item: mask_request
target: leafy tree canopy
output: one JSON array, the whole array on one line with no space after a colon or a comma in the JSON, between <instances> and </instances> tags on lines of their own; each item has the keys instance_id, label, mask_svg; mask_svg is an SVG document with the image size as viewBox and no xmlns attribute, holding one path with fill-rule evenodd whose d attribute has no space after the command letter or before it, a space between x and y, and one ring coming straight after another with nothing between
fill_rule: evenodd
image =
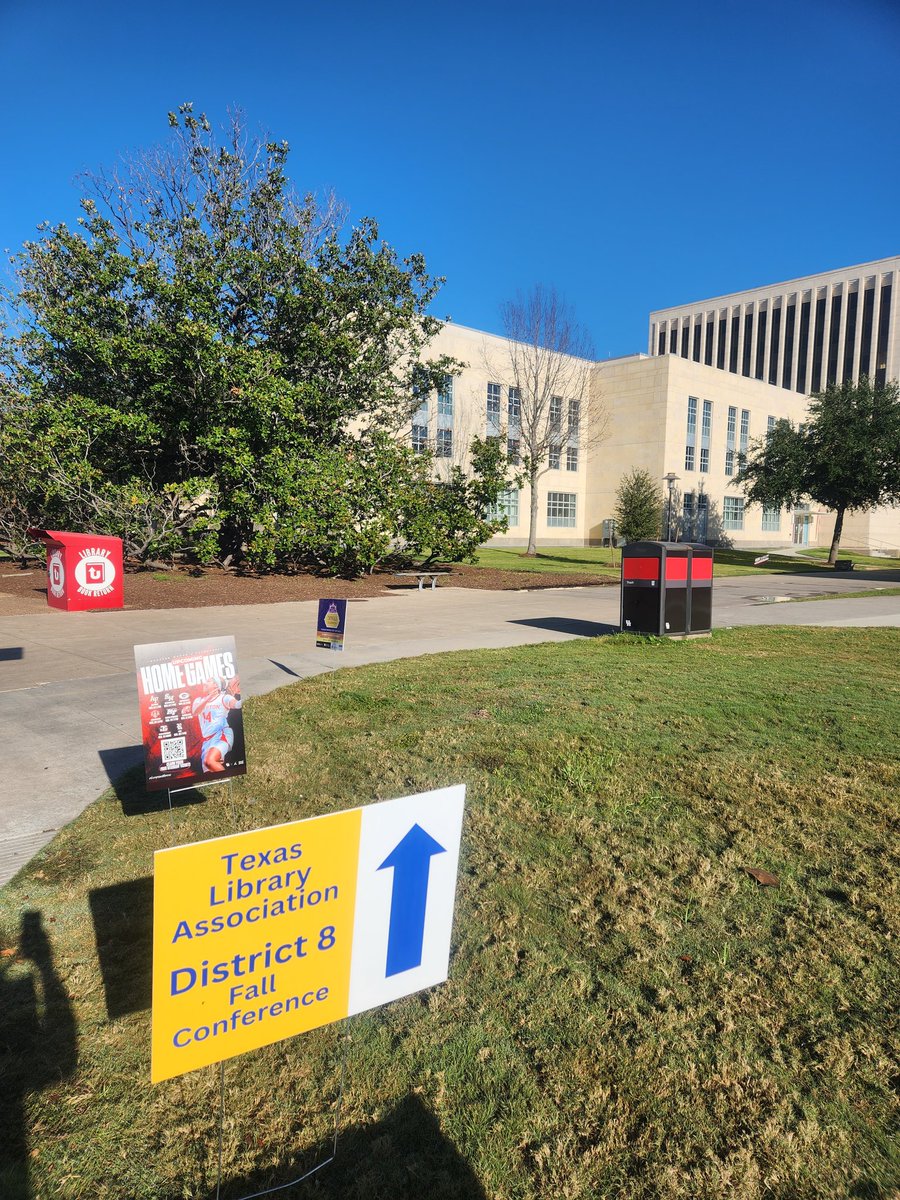
<instances>
[{"instance_id":1,"label":"leafy tree canopy","mask_svg":"<svg viewBox=\"0 0 900 1200\"><path fill-rule=\"evenodd\" d=\"M808 497L836 513L835 531L829 561L836 561L845 512L866 511L880 505L900 503L900 388L895 381L880 386L863 376L859 381L830 385L810 398L807 421L797 427L786 420L778 421L765 439L755 443L734 482L744 487L748 501L773 507L795 504Z\"/></svg>"},{"instance_id":2,"label":"leafy tree canopy","mask_svg":"<svg viewBox=\"0 0 900 1200\"><path fill-rule=\"evenodd\" d=\"M368 218L345 234L338 204L295 195L286 176L287 144L250 139L236 116L220 142L206 119L186 104L169 117L172 134L167 147L143 153L114 171L86 178L79 228L44 227L15 260L19 290L9 297L13 331L5 338L0 451L9 468L0 468L0 534L15 546L26 520L125 535L131 553L156 556L185 548L202 557L267 565L309 561L325 569L360 570L389 553L402 528L402 504L425 485L428 458L414 460L396 438L415 406L413 374L434 386L457 365L447 358L426 359L428 344L441 326L426 311L443 281L428 276L421 254L400 260ZM485 509L479 504L467 510L472 528L482 529Z\"/></svg>"}]
</instances>

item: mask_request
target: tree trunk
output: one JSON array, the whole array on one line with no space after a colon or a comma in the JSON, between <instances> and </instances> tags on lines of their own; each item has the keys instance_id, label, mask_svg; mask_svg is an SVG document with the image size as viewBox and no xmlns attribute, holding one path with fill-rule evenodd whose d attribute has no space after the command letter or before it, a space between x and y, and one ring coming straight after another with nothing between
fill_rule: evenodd
<instances>
[{"instance_id":1,"label":"tree trunk","mask_svg":"<svg viewBox=\"0 0 900 1200\"><path fill-rule=\"evenodd\" d=\"M829 554L828 564L833 566L836 562L842 533L842 529L845 509L843 505L836 509L836 518L833 537Z\"/></svg>"},{"instance_id":2,"label":"tree trunk","mask_svg":"<svg viewBox=\"0 0 900 1200\"><path fill-rule=\"evenodd\" d=\"M528 544L524 555L532 557L536 556L536 532L538 509L537 476L537 471L533 469L529 473L530 497L530 514Z\"/></svg>"}]
</instances>

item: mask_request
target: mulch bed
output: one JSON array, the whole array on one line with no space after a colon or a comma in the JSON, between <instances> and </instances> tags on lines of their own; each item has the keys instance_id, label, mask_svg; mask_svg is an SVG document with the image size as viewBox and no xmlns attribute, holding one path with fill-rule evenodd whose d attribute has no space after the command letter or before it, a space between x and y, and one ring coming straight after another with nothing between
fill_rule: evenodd
<instances>
[{"instance_id":1,"label":"mulch bed","mask_svg":"<svg viewBox=\"0 0 900 1200\"><path fill-rule=\"evenodd\" d=\"M162 609L275 603L333 598L364 598L385 595L387 591L417 588L417 581L397 578L389 573L377 573L351 581L307 574L246 574L215 568L125 571L125 609ZM616 582L589 574L517 572L455 565L437 587L461 587L488 590L527 590L560 587L596 586ZM36 612L46 608L46 576L43 564L33 564L24 569L11 562L0 562L0 616Z\"/></svg>"}]
</instances>

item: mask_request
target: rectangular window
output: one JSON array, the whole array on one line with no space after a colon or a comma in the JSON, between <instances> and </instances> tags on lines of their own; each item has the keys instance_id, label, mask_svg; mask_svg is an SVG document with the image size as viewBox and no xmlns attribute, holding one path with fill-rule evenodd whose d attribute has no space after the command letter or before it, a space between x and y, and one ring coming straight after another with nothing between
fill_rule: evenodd
<instances>
[{"instance_id":1,"label":"rectangular window","mask_svg":"<svg viewBox=\"0 0 900 1200\"><path fill-rule=\"evenodd\" d=\"M567 448L566 455L566 470L571 471L578 471L578 448L571 446Z\"/></svg>"},{"instance_id":2,"label":"rectangular window","mask_svg":"<svg viewBox=\"0 0 900 1200\"><path fill-rule=\"evenodd\" d=\"M745 502L743 498L725 496L723 503L723 526L725 530L739 531L744 529L744 506Z\"/></svg>"},{"instance_id":3,"label":"rectangular window","mask_svg":"<svg viewBox=\"0 0 900 1200\"><path fill-rule=\"evenodd\" d=\"M551 396L549 408L549 424L551 429L557 431L561 428L563 401L561 397L557 396Z\"/></svg>"},{"instance_id":4,"label":"rectangular window","mask_svg":"<svg viewBox=\"0 0 900 1200\"><path fill-rule=\"evenodd\" d=\"M580 425L580 401L576 399L570 399L568 402L568 428L569 440L573 442L577 441Z\"/></svg>"},{"instance_id":5,"label":"rectangular window","mask_svg":"<svg viewBox=\"0 0 900 1200\"><path fill-rule=\"evenodd\" d=\"M875 383L877 387L884 387L886 380L887 353L888 341L888 331L890 320L891 299L892 289L890 284L883 284L881 292L881 303L877 339L875 371Z\"/></svg>"},{"instance_id":6,"label":"rectangular window","mask_svg":"<svg viewBox=\"0 0 900 1200\"><path fill-rule=\"evenodd\" d=\"M764 506L762 512L762 530L766 532L780 532L781 514L780 506L773 508Z\"/></svg>"},{"instance_id":7,"label":"rectangular window","mask_svg":"<svg viewBox=\"0 0 900 1200\"><path fill-rule=\"evenodd\" d=\"M709 472L709 451L711 435L712 409L712 401L703 400L700 448L700 472Z\"/></svg>"},{"instance_id":8,"label":"rectangular window","mask_svg":"<svg viewBox=\"0 0 900 1200\"><path fill-rule=\"evenodd\" d=\"M775 308L772 313L771 340L768 382L772 385L777 385L777 369L779 353L781 332L782 308Z\"/></svg>"},{"instance_id":9,"label":"rectangular window","mask_svg":"<svg viewBox=\"0 0 900 1200\"><path fill-rule=\"evenodd\" d=\"M836 382L838 370L838 355L840 330L842 310L842 296L837 295L832 298L831 316L826 381L826 385Z\"/></svg>"},{"instance_id":10,"label":"rectangular window","mask_svg":"<svg viewBox=\"0 0 900 1200\"><path fill-rule=\"evenodd\" d=\"M507 442L507 457L511 465L520 465L520 444L519 440L510 438Z\"/></svg>"},{"instance_id":11,"label":"rectangular window","mask_svg":"<svg viewBox=\"0 0 900 1200\"><path fill-rule=\"evenodd\" d=\"M713 343L715 328L715 322L711 319L706 322L706 344L704 354L704 361L705 365L712 365L713 353Z\"/></svg>"},{"instance_id":12,"label":"rectangular window","mask_svg":"<svg viewBox=\"0 0 900 1200\"><path fill-rule=\"evenodd\" d=\"M794 344L796 317L796 304L788 304L785 320L785 338L783 366L782 386L787 389L791 388L792 372L792 363Z\"/></svg>"},{"instance_id":13,"label":"rectangular window","mask_svg":"<svg viewBox=\"0 0 900 1200\"><path fill-rule=\"evenodd\" d=\"M810 391L819 391L822 385L822 373L824 342L824 333L826 310L826 301L824 296L816 299L813 332L812 366Z\"/></svg>"},{"instance_id":14,"label":"rectangular window","mask_svg":"<svg viewBox=\"0 0 900 1200\"><path fill-rule=\"evenodd\" d=\"M727 412L726 441L725 470L726 477L734 474L737 419L737 407L729 406Z\"/></svg>"},{"instance_id":15,"label":"rectangular window","mask_svg":"<svg viewBox=\"0 0 900 1200\"><path fill-rule=\"evenodd\" d=\"M749 377L751 373L751 356L753 324L753 311L745 313L744 319L744 340L742 358L742 375Z\"/></svg>"},{"instance_id":16,"label":"rectangular window","mask_svg":"<svg viewBox=\"0 0 900 1200\"><path fill-rule=\"evenodd\" d=\"M496 504L488 507L488 519L494 520L506 516L508 523L508 527L516 527L519 522L519 490L512 489L499 493Z\"/></svg>"},{"instance_id":17,"label":"rectangular window","mask_svg":"<svg viewBox=\"0 0 900 1200\"><path fill-rule=\"evenodd\" d=\"M548 457L548 465L550 469L559 469L561 458L561 447L555 443L549 446Z\"/></svg>"},{"instance_id":18,"label":"rectangular window","mask_svg":"<svg viewBox=\"0 0 900 1200\"><path fill-rule=\"evenodd\" d=\"M698 323L694 325L693 336L693 348L692 357L695 362L700 362L702 331L702 324Z\"/></svg>"},{"instance_id":19,"label":"rectangular window","mask_svg":"<svg viewBox=\"0 0 900 1200\"><path fill-rule=\"evenodd\" d=\"M549 527L563 527L574 528L576 523L576 493L549 492L547 498L547 523Z\"/></svg>"},{"instance_id":20,"label":"rectangular window","mask_svg":"<svg viewBox=\"0 0 900 1200\"><path fill-rule=\"evenodd\" d=\"M666 352L666 333L664 329L660 331L658 341L658 349L657 353L663 356Z\"/></svg>"},{"instance_id":21,"label":"rectangular window","mask_svg":"<svg viewBox=\"0 0 900 1200\"><path fill-rule=\"evenodd\" d=\"M437 395L437 408L438 416L453 417L453 376L445 376Z\"/></svg>"},{"instance_id":22,"label":"rectangular window","mask_svg":"<svg viewBox=\"0 0 900 1200\"><path fill-rule=\"evenodd\" d=\"M725 369L726 346L727 330L727 317L721 316L718 322L718 338L716 350L716 365L718 369Z\"/></svg>"},{"instance_id":23,"label":"rectangular window","mask_svg":"<svg viewBox=\"0 0 900 1200\"><path fill-rule=\"evenodd\" d=\"M759 380L763 380L766 337L768 318L768 314L767 310L763 310L758 313L757 332L757 341L755 367L755 378Z\"/></svg>"},{"instance_id":24,"label":"rectangular window","mask_svg":"<svg viewBox=\"0 0 900 1200\"><path fill-rule=\"evenodd\" d=\"M859 375L870 375L872 333L874 318L874 301L875 293L874 288L865 288L863 300L860 356Z\"/></svg>"},{"instance_id":25,"label":"rectangular window","mask_svg":"<svg viewBox=\"0 0 900 1200\"><path fill-rule=\"evenodd\" d=\"M452 441L453 435L451 429L442 428L437 430L436 446L436 457L452 457Z\"/></svg>"},{"instance_id":26,"label":"rectangular window","mask_svg":"<svg viewBox=\"0 0 900 1200\"><path fill-rule=\"evenodd\" d=\"M487 385L486 413L487 417L487 427L489 433L498 433L500 426L501 404L501 384L490 382Z\"/></svg>"},{"instance_id":27,"label":"rectangular window","mask_svg":"<svg viewBox=\"0 0 900 1200\"><path fill-rule=\"evenodd\" d=\"M690 324L683 324L681 330L681 357L686 359L689 358L689 350L690 328Z\"/></svg>"},{"instance_id":28,"label":"rectangular window","mask_svg":"<svg viewBox=\"0 0 900 1200\"><path fill-rule=\"evenodd\" d=\"M743 465L747 455L749 443L749 432L750 414L749 410L742 410L741 415L739 446L738 444L741 465Z\"/></svg>"},{"instance_id":29,"label":"rectangular window","mask_svg":"<svg viewBox=\"0 0 900 1200\"><path fill-rule=\"evenodd\" d=\"M695 468L695 447L690 445L685 447L685 464L684 469L687 471L693 471Z\"/></svg>"},{"instance_id":30,"label":"rectangular window","mask_svg":"<svg viewBox=\"0 0 900 1200\"><path fill-rule=\"evenodd\" d=\"M738 312L732 313L731 324L731 342L729 358L729 372L738 374L738 347L740 327L740 316Z\"/></svg>"},{"instance_id":31,"label":"rectangular window","mask_svg":"<svg viewBox=\"0 0 900 1200\"><path fill-rule=\"evenodd\" d=\"M511 385L508 389L508 423L511 428L519 426L521 418L521 397L520 388Z\"/></svg>"},{"instance_id":32,"label":"rectangular window","mask_svg":"<svg viewBox=\"0 0 900 1200\"><path fill-rule=\"evenodd\" d=\"M428 447L428 430L426 425L417 424L413 424L412 429L411 442L412 448L415 453L422 453L426 451Z\"/></svg>"},{"instance_id":33,"label":"rectangular window","mask_svg":"<svg viewBox=\"0 0 900 1200\"><path fill-rule=\"evenodd\" d=\"M767 433L771 431L774 427L776 423L776 417L771 415L767 417Z\"/></svg>"},{"instance_id":34,"label":"rectangular window","mask_svg":"<svg viewBox=\"0 0 900 1200\"><path fill-rule=\"evenodd\" d=\"M858 307L858 292L850 292L847 298L847 316L844 351L843 379L849 380L852 376L853 371L855 339Z\"/></svg>"},{"instance_id":35,"label":"rectangular window","mask_svg":"<svg viewBox=\"0 0 900 1200\"><path fill-rule=\"evenodd\" d=\"M808 357L811 305L810 301L804 301L801 306L799 330L798 371L796 385L796 391L806 392L806 383L808 372Z\"/></svg>"}]
</instances>

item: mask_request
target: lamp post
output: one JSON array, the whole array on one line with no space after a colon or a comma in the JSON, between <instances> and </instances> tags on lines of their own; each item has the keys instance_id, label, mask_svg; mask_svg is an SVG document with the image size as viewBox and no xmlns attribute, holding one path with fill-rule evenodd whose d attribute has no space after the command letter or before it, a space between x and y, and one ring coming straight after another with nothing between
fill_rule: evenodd
<instances>
[{"instance_id":1,"label":"lamp post","mask_svg":"<svg viewBox=\"0 0 900 1200\"><path fill-rule=\"evenodd\" d=\"M674 472L670 472L662 478L668 483L667 508L666 531L666 541L672 541L672 508L674 487L679 478Z\"/></svg>"}]
</instances>

